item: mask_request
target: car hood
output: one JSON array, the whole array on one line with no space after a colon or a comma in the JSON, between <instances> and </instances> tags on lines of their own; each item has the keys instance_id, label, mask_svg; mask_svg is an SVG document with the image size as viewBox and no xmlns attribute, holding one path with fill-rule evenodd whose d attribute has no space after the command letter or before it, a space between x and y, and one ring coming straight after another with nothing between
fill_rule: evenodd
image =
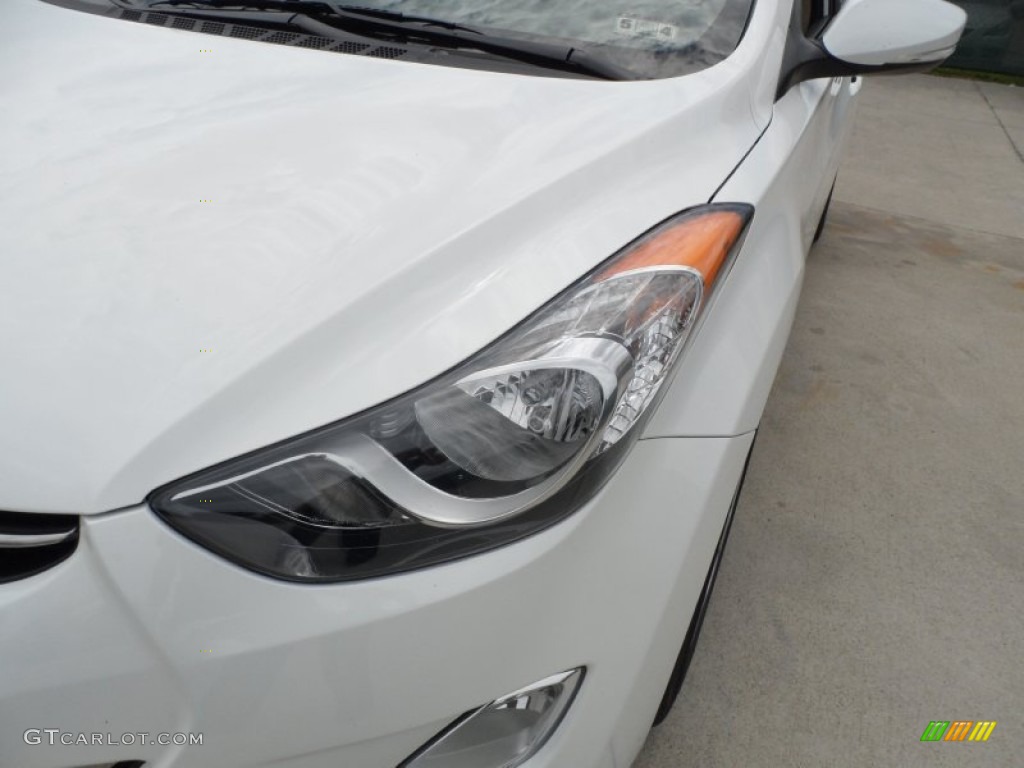
<instances>
[{"instance_id":1,"label":"car hood","mask_svg":"<svg viewBox=\"0 0 1024 768\"><path fill-rule=\"evenodd\" d=\"M89 514L136 504L154 487L198 469L359 411L436 376L497 336L603 259L670 213L708 200L761 132L751 110L748 57L736 56L703 73L671 81L619 83L510 75L322 52L165 29L61 8L35 0L5 0L0 8L0 97L7 115L0 124L0 250L4 263L0 289L0 509Z\"/></svg>"}]
</instances>

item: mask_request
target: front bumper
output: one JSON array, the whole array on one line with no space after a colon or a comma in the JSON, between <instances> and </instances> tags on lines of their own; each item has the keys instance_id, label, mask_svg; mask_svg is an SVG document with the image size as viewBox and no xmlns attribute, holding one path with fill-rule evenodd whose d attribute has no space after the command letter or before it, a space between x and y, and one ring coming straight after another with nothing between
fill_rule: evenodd
<instances>
[{"instance_id":1,"label":"front bumper","mask_svg":"<svg viewBox=\"0 0 1024 768\"><path fill-rule=\"evenodd\" d=\"M586 665L587 677L565 720L528 768L626 768L642 745L676 657L752 441L753 433L731 438L658 439L641 441L601 493L570 519L524 541L451 564L386 578L339 585L299 585L279 582L244 571L175 534L143 506L84 519L78 552L48 572L0 587L0 765L54 768L143 760L149 768L224 768L228 766L392 768L463 712L554 673ZM101 744L28 744L23 734L30 729L59 729L60 733L110 734ZM157 733L202 733L202 745L157 744ZM144 732L149 738L122 745L121 734Z\"/></svg>"}]
</instances>

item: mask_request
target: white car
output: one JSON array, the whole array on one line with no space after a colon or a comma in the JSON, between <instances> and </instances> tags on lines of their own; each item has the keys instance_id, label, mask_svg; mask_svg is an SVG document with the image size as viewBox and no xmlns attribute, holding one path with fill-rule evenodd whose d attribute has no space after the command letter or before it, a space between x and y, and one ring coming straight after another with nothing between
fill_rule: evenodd
<instances>
[{"instance_id":1,"label":"white car","mask_svg":"<svg viewBox=\"0 0 1024 768\"><path fill-rule=\"evenodd\" d=\"M965 14L933 0L683 0L501 0L359 0L359 6L301 0L4 0L0 6L0 259L0 765L11 768L232 768L623 768L632 762L653 722L669 711L693 651L747 460L797 303L805 257L822 221L863 74L929 69L954 50Z\"/></svg>"}]
</instances>

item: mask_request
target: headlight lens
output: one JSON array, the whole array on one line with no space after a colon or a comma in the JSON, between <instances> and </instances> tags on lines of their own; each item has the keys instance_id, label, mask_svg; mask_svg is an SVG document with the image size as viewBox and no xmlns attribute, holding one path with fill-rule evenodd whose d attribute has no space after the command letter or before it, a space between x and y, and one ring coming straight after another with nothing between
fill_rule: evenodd
<instances>
[{"instance_id":1,"label":"headlight lens","mask_svg":"<svg viewBox=\"0 0 1024 768\"><path fill-rule=\"evenodd\" d=\"M720 271L736 249L753 210L747 205L709 205L683 213L655 228L482 352L431 383L362 414L192 476L155 491L149 498L152 508L173 527L207 547L253 570L280 578L302 581L343 581L403 571L457 558L513 541L563 519L591 496L621 459L668 378Z\"/></svg>"}]
</instances>

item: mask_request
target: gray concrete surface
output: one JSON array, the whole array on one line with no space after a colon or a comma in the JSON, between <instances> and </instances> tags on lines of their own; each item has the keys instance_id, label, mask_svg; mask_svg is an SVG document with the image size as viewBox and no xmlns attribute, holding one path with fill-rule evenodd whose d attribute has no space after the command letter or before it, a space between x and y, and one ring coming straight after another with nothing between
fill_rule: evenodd
<instances>
[{"instance_id":1,"label":"gray concrete surface","mask_svg":"<svg viewBox=\"0 0 1024 768\"><path fill-rule=\"evenodd\" d=\"M1024 131L1024 90L916 75L868 82L824 239L810 256L802 299L792 336L767 407L703 635L682 694L667 721L652 733L634 768L950 766L1024 767L1024 162L1019 154ZM987 744L919 742L929 720L997 720Z\"/></svg>"},{"instance_id":2,"label":"gray concrete surface","mask_svg":"<svg viewBox=\"0 0 1024 768\"><path fill-rule=\"evenodd\" d=\"M919 217L952 225L1024 238L1024 180L1020 171L1024 156L1024 88L931 76L870 79L860 104L856 132L851 141L837 192L846 201L868 205L890 213Z\"/></svg>"}]
</instances>

